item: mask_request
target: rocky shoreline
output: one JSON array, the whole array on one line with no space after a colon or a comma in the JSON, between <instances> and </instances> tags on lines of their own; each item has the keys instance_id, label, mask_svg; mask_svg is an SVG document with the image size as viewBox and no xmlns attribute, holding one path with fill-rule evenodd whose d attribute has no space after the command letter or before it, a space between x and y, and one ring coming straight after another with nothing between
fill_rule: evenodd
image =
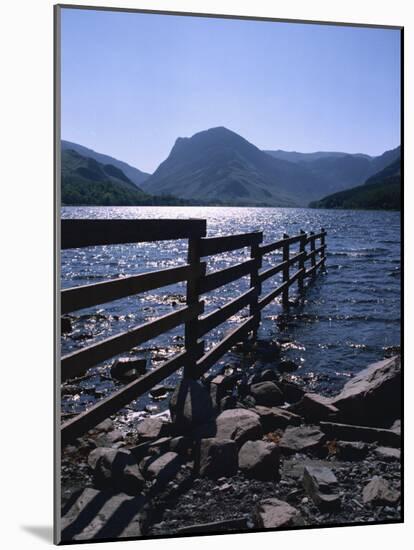
<instances>
[{"instance_id":1,"label":"rocky shoreline","mask_svg":"<svg viewBox=\"0 0 414 550\"><path fill-rule=\"evenodd\" d=\"M287 375L267 368L248 377L240 370L227 365L220 374L206 376L200 381L182 380L171 395L168 413L122 424L118 419L109 419L62 450L62 541L213 533L252 530L402 521L401 494L401 362L398 355L369 366L347 382L338 396L325 396L306 392L306 386L296 383Z\"/></svg>"}]
</instances>

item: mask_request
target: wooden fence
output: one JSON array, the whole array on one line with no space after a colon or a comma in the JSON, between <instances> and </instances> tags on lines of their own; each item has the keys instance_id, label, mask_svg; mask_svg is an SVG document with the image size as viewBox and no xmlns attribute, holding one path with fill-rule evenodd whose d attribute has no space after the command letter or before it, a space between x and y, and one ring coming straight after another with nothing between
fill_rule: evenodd
<instances>
[{"instance_id":1,"label":"wooden fence","mask_svg":"<svg viewBox=\"0 0 414 550\"><path fill-rule=\"evenodd\" d=\"M289 290L296 282L301 293L307 278L314 278L318 269L325 267L326 232L323 228L318 234L301 232L294 236L284 234L281 240L263 245L263 233L258 232L206 238L206 220L66 220L61 221L61 249L93 246L184 239L188 241L188 260L186 265L61 290L61 314L68 313L181 282L186 282L186 304L183 308L61 357L61 382L77 377L99 363L127 351L180 325L184 325L185 337L184 351L178 354L61 425L61 439L64 444L83 434L116 412L182 367L185 377L198 378L215 364L231 347L251 334L256 335L260 322L262 309L281 294L283 306L289 306ZM250 278L250 289L205 316L203 295L245 276ZM248 306L250 315L211 349L205 353L203 336ZM206 274L208 258L214 255L245 248L250 247L250 259L227 268ZM262 259L275 250L282 250L282 262L262 271ZM282 284L262 296L262 283L279 273L282 273ZM299 251L291 255L291 246L299 244ZM291 275L293 266L297 270Z\"/></svg>"}]
</instances>

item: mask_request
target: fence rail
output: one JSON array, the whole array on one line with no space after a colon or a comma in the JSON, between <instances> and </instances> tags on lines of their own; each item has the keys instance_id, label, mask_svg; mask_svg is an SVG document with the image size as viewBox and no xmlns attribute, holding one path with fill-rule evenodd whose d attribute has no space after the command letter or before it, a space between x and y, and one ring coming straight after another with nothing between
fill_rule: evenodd
<instances>
[{"instance_id":1,"label":"fence rail","mask_svg":"<svg viewBox=\"0 0 414 550\"><path fill-rule=\"evenodd\" d=\"M65 422L60 429L63 445L82 435L97 424L143 394L183 366L185 377L198 378L209 369L238 342L251 334L255 336L261 321L261 311L281 294L283 307L289 307L289 289L297 281L299 294L303 292L305 279L315 277L318 269L325 269L326 231L322 228L319 233L305 232L293 236L285 235L279 241L263 244L263 233L258 232L207 238L206 220L66 220L62 221L62 249L180 239L188 240L188 256L187 265L61 290L61 313L65 314L181 282L186 283L186 305L178 310L66 355L61 358L61 382L86 373L90 368L183 324L185 336L185 350L97 403L84 412ZM204 315L203 295L246 276L251 280L249 290L227 302L224 306ZM203 336L226 321L248 306L249 316L206 353ZM207 273L208 258L217 254L245 248L250 248L250 259L227 268ZM262 270L263 258L278 250L282 250L282 262ZM282 283L262 297L262 283L282 273ZM299 243L299 251L291 251L291 246ZM310 267L306 269L306 262L310 262ZM294 273L289 272L292 267L296 269Z\"/></svg>"}]
</instances>

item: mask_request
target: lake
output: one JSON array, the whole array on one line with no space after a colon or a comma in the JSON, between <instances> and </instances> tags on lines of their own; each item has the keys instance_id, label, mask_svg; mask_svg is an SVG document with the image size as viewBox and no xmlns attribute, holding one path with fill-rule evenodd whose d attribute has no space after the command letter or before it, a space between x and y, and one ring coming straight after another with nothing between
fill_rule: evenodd
<instances>
[{"instance_id":1,"label":"lake","mask_svg":"<svg viewBox=\"0 0 414 550\"><path fill-rule=\"evenodd\" d=\"M304 298L283 317L278 298L263 311L259 338L270 339L283 338L283 358L295 361L299 366L296 375L305 377L311 389L328 393L336 392L348 378L371 362L382 359L392 346L400 346L400 287L401 279L400 250L400 213L381 211L319 210L303 208L169 207L63 207L62 218L203 218L207 220L208 236L214 236L262 230L265 243L280 239L283 233L294 235L300 230L317 232L323 226L327 231L327 272L317 277L315 283L308 288ZM186 263L186 241L165 242L85 248L63 251L61 257L61 280L62 288L179 265ZM86 310L76 312L72 315L73 333L62 337L62 354L66 353L172 311L182 303L185 293L182 283ZM91 392L76 396L65 397L62 402L65 411L80 411L98 397L113 391L113 382L106 376L109 362L91 371L93 376L83 383L86 389L98 389L98 395ZM139 354L157 364L181 349L183 330L179 328L140 347ZM248 289L248 277L205 296L206 313ZM220 269L249 258L249 249L242 250L210 258L209 271ZM207 349L249 313L244 311L208 335ZM263 268L281 262L280 250L269 256ZM270 291L279 282L277 277L263 284L263 292ZM237 355L231 352L219 363L218 368L229 360L237 361ZM142 399L133 405L140 408L146 401Z\"/></svg>"}]
</instances>

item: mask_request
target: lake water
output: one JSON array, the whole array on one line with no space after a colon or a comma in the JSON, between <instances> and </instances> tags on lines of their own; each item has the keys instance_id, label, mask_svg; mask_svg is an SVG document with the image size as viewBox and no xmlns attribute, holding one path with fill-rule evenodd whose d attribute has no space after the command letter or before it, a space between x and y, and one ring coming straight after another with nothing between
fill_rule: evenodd
<instances>
[{"instance_id":1,"label":"lake water","mask_svg":"<svg viewBox=\"0 0 414 550\"><path fill-rule=\"evenodd\" d=\"M392 346L400 346L400 214L396 212L263 208L197 207L63 207L62 218L202 218L207 220L208 236L214 236L262 230L265 243L280 239L283 233L296 234L301 230L317 232L322 226L327 230L327 272L318 276L313 285L309 287L303 300L291 309L288 315L281 317L280 302L276 300L264 309L259 337L267 339L283 338L283 358L295 361L299 366L296 375L306 378L311 388L328 393L336 392L349 377L371 362L382 359ZM61 259L61 280L63 288L179 265L186 263L186 241L164 242L86 248L62 251ZM178 284L86 310L75 312L72 317L74 333L62 337L62 350L64 354L174 310L184 301L184 285ZM181 349L183 330L179 328L141 347L139 353L156 364ZM205 296L206 313L248 289L248 277ZM86 389L99 388L98 397L113 391L113 384L106 375L110 361L91 372L95 375L83 383ZM243 249L232 253L212 257L208 265L209 272L249 258L249 249ZM62 399L66 411L79 411L96 399L97 394L87 393ZM248 315L247 309L208 336L207 348ZM269 255L263 268L281 262L280 252ZM264 285L264 292L272 290L279 281L276 276ZM216 368L230 359L237 362L236 354L228 354ZM145 403L142 399L133 405L138 408Z\"/></svg>"}]
</instances>

